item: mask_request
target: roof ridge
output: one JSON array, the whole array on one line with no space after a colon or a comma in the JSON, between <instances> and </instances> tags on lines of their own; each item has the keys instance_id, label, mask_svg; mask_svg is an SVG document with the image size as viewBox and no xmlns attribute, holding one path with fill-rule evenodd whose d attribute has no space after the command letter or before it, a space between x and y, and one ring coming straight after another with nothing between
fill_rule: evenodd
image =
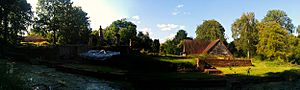
<instances>
[{"instance_id":1,"label":"roof ridge","mask_svg":"<svg viewBox=\"0 0 300 90\"><path fill-rule=\"evenodd\" d=\"M216 45L214 44L218 44L216 43L220 41L220 39L216 39L218 40L215 40L211 42L210 43L204 50L202 53L206 53L214 46Z\"/></svg>"}]
</instances>

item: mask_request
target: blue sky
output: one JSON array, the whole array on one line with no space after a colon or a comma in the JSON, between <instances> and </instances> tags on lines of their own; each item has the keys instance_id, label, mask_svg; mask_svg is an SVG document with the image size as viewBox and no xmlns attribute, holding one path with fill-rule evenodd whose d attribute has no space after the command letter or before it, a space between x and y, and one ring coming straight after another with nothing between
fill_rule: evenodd
<instances>
[{"instance_id":1,"label":"blue sky","mask_svg":"<svg viewBox=\"0 0 300 90\"><path fill-rule=\"evenodd\" d=\"M270 0L73 0L75 6L81 6L83 10L87 12L90 18L91 22L91 26L94 30L98 29L99 25L106 27L113 21L123 18L126 18L130 21L134 22L138 26L137 30L140 31L149 32L151 38L160 39L161 43L162 42L173 37L179 29L183 29L187 31L189 37L196 37L195 30L198 25L202 24L203 20L207 20L214 19L218 21L222 24L226 31L225 32L227 41L232 41L231 34L231 24L245 12L254 12L258 20L261 20L266 14L268 10L279 9L285 11L292 20L293 24L297 27L300 23L300 9L299 0L276 0L278 1ZM34 6L38 0L27 0Z\"/></svg>"}]
</instances>

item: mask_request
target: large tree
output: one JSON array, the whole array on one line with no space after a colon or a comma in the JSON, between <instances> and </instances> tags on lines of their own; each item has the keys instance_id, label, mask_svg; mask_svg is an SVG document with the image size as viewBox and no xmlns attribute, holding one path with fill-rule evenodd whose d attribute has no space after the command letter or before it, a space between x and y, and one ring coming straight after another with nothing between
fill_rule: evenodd
<instances>
[{"instance_id":1,"label":"large tree","mask_svg":"<svg viewBox=\"0 0 300 90\"><path fill-rule=\"evenodd\" d=\"M159 53L160 49L160 44L159 39L154 39L152 46L152 51L155 53Z\"/></svg>"},{"instance_id":2,"label":"large tree","mask_svg":"<svg viewBox=\"0 0 300 90\"><path fill-rule=\"evenodd\" d=\"M114 44L118 44L116 43L117 41L117 36L120 36L120 42L121 40L120 44L123 45L129 45L130 43L130 39L132 39L136 37L137 32L136 28L138 27L133 23L132 22L125 20L127 19L123 19L115 21L109 26L108 26L104 32L104 38L108 41L110 45Z\"/></svg>"},{"instance_id":3,"label":"large tree","mask_svg":"<svg viewBox=\"0 0 300 90\"><path fill-rule=\"evenodd\" d=\"M223 27L218 21L214 20L204 20L204 21L201 25L197 26L196 35L196 39L200 39L211 40L221 39L221 40L225 41L225 39L224 35L225 29Z\"/></svg>"},{"instance_id":4,"label":"large tree","mask_svg":"<svg viewBox=\"0 0 300 90\"><path fill-rule=\"evenodd\" d=\"M162 43L161 49L162 51L167 53L170 54L175 54L179 55L182 51L183 49L182 45L183 47L183 40L186 39L191 39L187 37L187 34L185 30L179 30L173 39L167 40L163 45Z\"/></svg>"},{"instance_id":5,"label":"large tree","mask_svg":"<svg viewBox=\"0 0 300 90\"><path fill-rule=\"evenodd\" d=\"M62 44L71 44L82 43L86 43L88 42L88 38L91 32L91 30L89 27L89 21L87 15L87 13L83 11L80 7L76 7L72 6L73 3L69 0L40 0L38 1L37 14L38 18L37 16L35 19L34 31L39 33L45 36L48 35L53 36L50 39L52 40L54 44L58 41Z\"/></svg>"},{"instance_id":6,"label":"large tree","mask_svg":"<svg viewBox=\"0 0 300 90\"><path fill-rule=\"evenodd\" d=\"M4 43L16 44L17 43L17 39L19 34L24 34L22 33L27 32L27 28L31 23L32 13L30 4L25 0L1 0L0 3L0 40Z\"/></svg>"},{"instance_id":7,"label":"large tree","mask_svg":"<svg viewBox=\"0 0 300 90\"><path fill-rule=\"evenodd\" d=\"M294 25L292 23L292 19L290 19L286 13L287 12L285 12L281 10L269 10L266 15L263 19L262 22L271 22L273 21L280 24L280 26L285 28L285 29L289 31L289 34L292 34L294 31Z\"/></svg>"},{"instance_id":8,"label":"large tree","mask_svg":"<svg viewBox=\"0 0 300 90\"><path fill-rule=\"evenodd\" d=\"M257 47L257 53L260 54L261 54L269 58L270 59L287 59L288 55L288 40L287 42L288 36L288 31L284 28L278 23L273 21L274 22L267 22L261 23L258 25L259 33L259 41Z\"/></svg>"},{"instance_id":9,"label":"large tree","mask_svg":"<svg viewBox=\"0 0 300 90\"><path fill-rule=\"evenodd\" d=\"M247 51L247 56L249 57L253 55L256 51L256 45L258 42L258 31L256 26L259 20L255 19L255 14L252 12L249 13L244 13L240 18L236 19L234 23L233 23L231 28L232 32L232 36L234 40L234 43L237 49L240 50Z\"/></svg>"},{"instance_id":10,"label":"large tree","mask_svg":"<svg viewBox=\"0 0 300 90\"><path fill-rule=\"evenodd\" d=\"M184 30L179 30L175 36L174 39L174 41L178 43L183 40L187 38L187 32Z\"/></svg>"}]
</instances>

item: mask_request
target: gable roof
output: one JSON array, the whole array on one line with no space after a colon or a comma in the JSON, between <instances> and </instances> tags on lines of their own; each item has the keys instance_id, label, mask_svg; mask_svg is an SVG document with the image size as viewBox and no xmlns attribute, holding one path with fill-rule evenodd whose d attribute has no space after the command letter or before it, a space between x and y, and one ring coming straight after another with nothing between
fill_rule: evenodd
<instances>
[{"instance_id":1,"label":"gable roof","mask_svg":"<svg viewBox=\"0 0 300 90\"><path fill-rule=\"evenodd\" d=\"M224 46L226 51L229 52L229 55L232 56L231 52L228 49L224 44L222 40L218 39L213 41L207 40L184 40L184 49L183 51L187 54L206 54L215 46L219 43Z\"/></svg>"},{"instance_id":2,"label":"gable roof","mask_svg":"<svg viewBox=\"0 0 300 90\"><path fill-rule=\"evenodd\" d=\"M183 48L184 46L183 50L184 48L183 52L187 54L198 54L203 52L207 47L210 43L212 41L206 40L184 40L184 43Z\"/></svg>"},{"instance_id":3,"label":"gable roof","mask_svg":"<svg viewBox=\"0 0 300 90\"><path fill-rule=\"evenodd\" d=\"M24 37L23 41L26 42L39 42L46 41L46 39L44 37L40 36L27 36L25 37Z\"/></svg>"}]
</instances>

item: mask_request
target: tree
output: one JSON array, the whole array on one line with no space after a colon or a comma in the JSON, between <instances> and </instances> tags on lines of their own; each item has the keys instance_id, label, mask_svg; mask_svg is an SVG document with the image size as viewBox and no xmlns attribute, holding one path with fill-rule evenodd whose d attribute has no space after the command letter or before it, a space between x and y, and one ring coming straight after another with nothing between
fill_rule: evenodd
<instances>
[{"instance_id":1,"label":"tree","mask_svg":"<svg viewBox=\"0 0 300 90\"><path fill-rule=\"evenodd\" d=\"M127 19L123 19L115 21L111 24L111 25L107 27L104 33L104 36L107 41L111 43L108 44L112 45L110 44L117 44L112 42L116 42L117 38L115 37L118 33L120 36L121 45L129 45L130 41L130 39L131 39L135 38L137 33L136 26L135 24L131 22L126 20Z\"/></svg>"},{"instance_id":2,"label":"tree","mask_svg":"<svg viewBox=\"0 0 300 90\"><path fill-rule=\"evenodd\" d=\"M167 40L164 44L163 43L161 49L165 49L161 51L168 53L169 54L174 54L179 55L183 49L183 40L186 39L190 39L192 38L188 38L187 35L186 31L182 30L179 30L175 36L174 39Z\"/></svg>"},{"instance_id":3,"label":"tree","mask_svg":"<svg viewBox=\"0 0 300 90\"><path fill-rule=\"evenodd\" d=\"M179 42L187 38L187 34L185 30L179 30L175 36L174 40L175 42Z\"/></svg>"},{"instance_id":4,"label":"tree","mask_svg":"<svg viewBox=\"0 0 300 90\"><path fill-rule=\"evenodd\" d=\"M300 37L300 25L298 25L297 29L298 37Z\"/></svg>"},{"instance_id":5,"label":"tree","mask_svg":"<svg viewBox=\"0 0 300 90\"><path fill-rule=\"evenodd\" d=\"M288 44L287 46L288 40L287 42L288 36L288 31L284 28L278 23L273 21L274 22L267 22L261 23L258 25L259 33L259 41L257 47L257 53L260 54L261 54L269 58L270 59L283 59L287 60L288 54Z\"/></svg>"},{"instance_id":6,"label":"tree","mask_svg":"<svg viewBox=\"0 0 300 90\"><path fill-rule=\"evenodd\" d=\"M31 23L32 13L30 4L25 0L1 0L0 5L0 40L2 43L17 44L19 35L17 34L24 34L24 32L27 32L27 28Z\"/></svg>"},{"instance_id":7,"label":"tree","mask_svg":"<svg viewBox=\"0 0 300 90\"><path fill-rule=\"evenodd\" d=\"M152 46L152 51L155 53L159 53L160 49L160 44L159 39L154 39Z\"/></svg>"},{"instance_id":8,"label":"tree","mask_svg":"<svg viewBox=\"0 0 300 90\"><path fill-rule=\"evenodd\" d=\"M247 51L247 55L249 59L254 54L256 50L256 46L258 42L258 31L256 25L258 22L255 18L255 14L252 12L249 13L244 13L240 18L235 20L235 22L233 23L231 28L232 32L232 36L234 40L234 43L237 49L240 50Z\"/></svg>"},{"instance_id":9,"label":"tree","mask_svg":"<svg viewBox=\"0 0 300 90\"><path fill-rule=\"evenodd\" d=\"M40 0L38 1L37 14L38 18L37 16L35 19L34 31L39 33L43 35L44 36L51 35L51 38L49 38L55 45L57 41L62 44L84 44L88 42L88 39L91 32L91 30L89 27L89 21L87 15L87 13L83 11L80 7L73 7L72 5L73 3L69 0Z\"/></svg>"},{"instance_id":10,"label":"tree","mask_svg":"<svg viewBox=\"0 0 300 90\"><path fill-rule=\"evenodd\" d=\"M280 10L269 10L266 15L263 19L262 22L271 22L273 21L280 24L280 26L286 28L284 29L288 30L289 34L292 34L294 31L294 24L293 26L292 21L287 15L284 11Z\"/></svg>"},{"instance_id":11,"label":"tree","mask_svg":"<svg viewBox=\"0 0 300 90\"><path fill-rule=\"evenodd\" d=\"M180 51L177 47L177 43L173 40L167 40L162 46L164 50L162 51L165 52L168 54L172 54L179 55L180 53Z\"/></svg>"},{"instance_id":12,"label":"tree","mask_svg":"<svg viewBox=\"0 0 300 90\"><path fill-rule=\"evenodd\" d=\"M90 36L91 41L90 39L90 45L91 45L95 46L100 45L101 42L99 42L100 40L99 31L97 30L93 30L91 33L91 38Z\"/></svg>"},{"instance_id":13,"label":"tree","mask_svg":"<svg viewBox=\"0 0 300 90\"><path fill-rule=\"evenodd\" d=\"M135 41L137 41L136 45L135 45L138 50L151 51L152 51L152 47L153 41L149 36L149 34L147 31L145 34L141 31L140 30L137 36L137 40Z\"/></svg>"},{"instance_id":14,"label":"tree","mask_svg":"<svg viewBox=\"0 0 300 90\"><path fill-rule=\"evenodd\" d=\"M224 41L227 39L224 38L224 34L225 30L223 27L218 21L214 20L204 20L204 21L201 25L197 26L196 35L196 39L204 39L208 40L206 39L213 40L220 39Z\"/></svg>"}]
</instances>

